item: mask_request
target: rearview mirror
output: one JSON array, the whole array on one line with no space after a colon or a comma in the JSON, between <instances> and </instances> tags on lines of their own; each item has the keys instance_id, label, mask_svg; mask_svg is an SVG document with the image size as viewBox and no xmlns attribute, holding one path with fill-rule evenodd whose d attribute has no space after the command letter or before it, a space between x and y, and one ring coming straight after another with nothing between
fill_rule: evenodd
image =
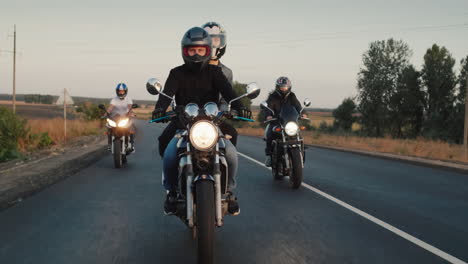
<instances>
[{"instance_id":1,"label":"rearview mirror","mask_svg":"<svg viewBox=\"0 0 468 264\"><path fill-rule=\"evenodd\" d=\"M309 107L311 104L310 100L306 98L304 101L304 105L305 107Z\"/></svg>"},{"instance_id":2,"label":"rearview mirror","mask_svg":"<svg viewBox=\"0 0 468 264\"><path fill-rule=\"evenodd\" d=\"M162 90L162 86L159 80L155 78L151 78L147 81L146 88L147 90L150 94L155 95L159 94Z\"/></svg>"},{"instance_id":3,"label":"rearview mirror","mask_svg":"<svg viewBox=\"0 0 468 264\"><path fill-rule=\"evenodd\" d=\"M105 106L103 104L99 104L98 107L99 109L104 110L105 110Z\"/></svg>"},{"instance_id":4,"label":"rearview mirror","mask_svg":"<svg viewBox=\"0 0 468 264\"><path fill-rule=\"evenodd\" d=\"M249 83L246 88L248 96L247 94L247 96L249 99L253 99L259 96L261 90L255 82L251 82L253 83Z\"/></svg>"},{"instance_id":5,"label":"rearview mirror","mask_svg":"<svg viewBox=\"0 0 468 264\"><path fill-rule=\"evenodd\" d=\"M261 105L261 108L269 110L274 116L275 113L272 109L268 107L268 103L266 101L262 101L264 102L261 102L260 107Z\"/></svg>"}]
</instances>

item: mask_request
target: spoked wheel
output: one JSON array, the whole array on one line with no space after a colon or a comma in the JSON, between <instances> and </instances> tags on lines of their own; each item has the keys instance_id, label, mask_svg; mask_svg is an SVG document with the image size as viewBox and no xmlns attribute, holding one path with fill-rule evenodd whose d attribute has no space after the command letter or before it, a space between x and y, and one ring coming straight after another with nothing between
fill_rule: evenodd
<instances>
[{"instance_id":1,"label":"spoked wheel","mask_svg":"<svg viewBox=\"0 0 468 264\"><path fill-rule=\"evenodd\" d=\"M214 184L210 181L200 181L196 183L196 193L197 209L196 213L197 225L194 229L195 235L197 236L198 248L198 264L214 264L214 247L215 225L215 217Z\"/></svg>"},{"instance_id":2,"label":"spoked wheel","mask_svg":"<svg viewBox=\"0 0 468 264\"><path fill-rule=\"evenodd\" d=\"M123 164L123 160L121 152L121 146L122 148L121 140L119 139L115 139L114 144L114 154L113 152L114 160L114 164L115 168L122 168Z\"/></svg>"},{"instance_id":3,"label":"spoked wheel","mask_svg":"<svg viewBox=\"0 0 468 264\"><path fill-rule=\"evenodd\" d=\"M291 168L290 182L293 189L297 189L301 186L303 177L302 160L301 153L299 148L294 148L290 150Z\"/></svg>"}]
</instances>

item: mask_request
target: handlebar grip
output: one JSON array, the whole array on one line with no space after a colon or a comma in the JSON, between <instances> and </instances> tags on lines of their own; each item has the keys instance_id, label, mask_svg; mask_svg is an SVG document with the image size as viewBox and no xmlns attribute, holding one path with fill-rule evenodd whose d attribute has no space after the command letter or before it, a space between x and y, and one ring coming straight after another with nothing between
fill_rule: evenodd
<instances>
[{"instance_id":1,"label":"handlebar grip","mask_svg":"<svg viewBox=\"0 0 468 264\"><path fill-rule=\"evenodd\" d=\"M251 122L255 122L256 121L248 118L247 118L236 116L232 118L245 121Z\"/></svg>"},{"instance_id":2,"label":"handlebar grip","mask_svg":"<svg viewBox=\"0 0 468 264\"><path fill-rule=\"evenodd\" d=\"M166 113L167 115L163 117L158 118L148 121L148 123L153 123L158 122L165 119L171 118L175 116L176 116L176 112L175 111L171 111Z\"/></svg>"}]
</instances>

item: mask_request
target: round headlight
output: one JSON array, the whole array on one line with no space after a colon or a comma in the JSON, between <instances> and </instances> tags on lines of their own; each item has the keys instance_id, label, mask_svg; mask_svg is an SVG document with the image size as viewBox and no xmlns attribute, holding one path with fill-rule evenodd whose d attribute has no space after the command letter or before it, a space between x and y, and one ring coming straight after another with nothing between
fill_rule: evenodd
<instances>
[{"instance_id":1,"label":"round headlight","mask_svg":"<svg viewBox=\"0 0 468 264\"><path fill-rule=\"evenodd\" d=\"M112 127L116 127L117 126L116 122L108 118L107 120L108 124Z\"/></svg>"},{"instance_id":2,"label":"round headlight","mask_svg":"<svg viewBox=\"0 0 468 264\"><path fill-rule=\"evenodd\" d=\"M118 122L118 127L125 127L128 123L129 119L127 118L123 119Z\"/></svg>"},{"instance_id":3,"label":"round headlight","mask_svg":"<svg viewBox=\"0 0 468 264\"><path fill-rule=\"evenodd\" d=\"M211 149L218 141L218 134L217 127L213 123L206 121L202 120L197 122L191 127L189 136L190 140L194 147L198 149L203 151Z\"/></svg>"},{"instance_id":4,"label":"round headlight","mask_svg":"<svg viewBox=\"0 0 468 264\"><path fill-rule=\"evenodd\" d=\"M296 135L298 131L299 128L297 124L295 123L297 122L288 122L285 127L285 131L287 135L292 136Z\"/></svg>"}]
</instances>

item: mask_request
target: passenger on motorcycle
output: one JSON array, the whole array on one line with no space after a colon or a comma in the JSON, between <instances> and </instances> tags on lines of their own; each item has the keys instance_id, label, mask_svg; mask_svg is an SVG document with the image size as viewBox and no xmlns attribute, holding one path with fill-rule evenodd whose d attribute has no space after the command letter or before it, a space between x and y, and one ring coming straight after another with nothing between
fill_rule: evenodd
<instances>
[{"instance_id":1,"label":"passenger on motorcycle","mask_svg":"<svg viewBox=\"0 0 468 264\"><path fill-rule=\"evenodd\" d=\"M301 105L296 96L291 90L292 86L289 78L283 76L276 79L275 89L269 96L267 100L268 107L274 111L277 116L281 112L282 105L288 104L294 106L299 113L302 109ZM275 136L271 128L277 124L274 120L267 125L265 129L265 133L266 145L265 151L266 157L265 166L271 167L272 142ZM277 117L272 115L271 111L264 109L263 111L266 120L270 120ZM307 114L303 112L301 116L303 118L307 118Z\"/></svg>"},{"instance_id":2,"label":"passenger on motorcycle","mask_svg":"<svg viewBox=\"0 0 468 264\"><path fill-rule=\"evenodd\" d=\"M110 104L107 110L111 117L119 115L127 115L127 113L129 117L134 117L134 114L132 110L132 106L133 102L131 98L127 96L128 90L126 83L119 83L115 89L116 93L115 97L111 99ZM130 147L132 152L136 151L135 150L134 145L134 136L135 128L133 124L130 128L132 133L130 135ZM108 135L108 149L110 150L112 142L111 143L112 137L111 133L107 133Z\"/></svg>"},{"instance_id":3,"label":"passenger on motorcycle","mask_svg":"<svg viewBox=\"0 0 468 264\"><path fill-rule=\"evenodd\" d=\"M233 74L232 70L222 63L221 64L220 58L225 54L227 43L227 34L225 29L219 23L215 22L206 22L202 27L209 33L212 40L212 54L210 59L209 64L214 65L220 67L223 73L231 84L233 86ZM236 146L238 134L236 129L228 123L224 122L221 125L221 129L224 131L225 135L230 135L231 137L230 141ZM224 98L220 97L219 104L222 111L227 110L227 103Z\"/></svg>"},{"instance_id":4,"label":"passenger on motorcycle","mask_svg":"<svg viewBox=\"0 0 468 264\"><path fill-rule=\"evenodd\" d=\"M198 27L194 27L187 31L184 35L181 42L181 50L184 64L172 69L165 84L163 91L167 96L175 96L175 101L177 105L175 111L183 110L186 104L191 103L196 103L201 107L208 102L217 102L221 94L228 102L236 97L231 85L219 67L208 64L211 56L212 48L211 36L202 28ZM174 136L177 130L185 128L179 119L170 122L162 133L159 138L159 149L160 153L163 158L163 183L167 193L164 209L166 214L173 214L176 210L177 188L177 140ZM239 214L239 206L232 192L236 185L235 177L237 172L237 152L235 147L228 141L226 141L226 156L229 169L229 175L234 175L230 179L228 186L230 193L229 212L232 214ZM153 120L154 119L166 116L166 110L172 101L168 98L160 96L152 115ZM239 101L232 102L232 108L236 110L238 116L250 118L252 113L244 107Z\"/></svg>"}]
</instances>

